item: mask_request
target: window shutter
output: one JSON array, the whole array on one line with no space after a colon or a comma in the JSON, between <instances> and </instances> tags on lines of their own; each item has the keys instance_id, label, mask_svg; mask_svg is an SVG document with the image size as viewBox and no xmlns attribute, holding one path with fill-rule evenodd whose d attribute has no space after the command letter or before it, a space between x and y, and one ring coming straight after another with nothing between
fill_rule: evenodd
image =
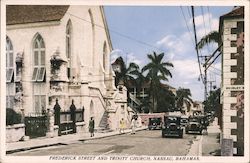
<instances>
[{"instance_id":1,"label":"window shutter","mask_svg":"<svg viewBox=\"0 0 250 163\"><path fill-rule=\"evenodd\" d=\"M41 67L38 72L37 81L44 81L45 71L45 67Z\"/></svg>"},{"instance_id":2,"label":"window shutter","mask_svg":"<svg viewBox=\"0 0 250 163\"><path fill-rule=\"evenodd\" d=\"M13 81L13 77L14 71L12 68L10 68L6 70L6 82L12 82Z\"/></svg>"},{"instance_id":3,"label":"window shutter","mask_svg":"<svg viewBox=\"0 0 250 163\"><path fill-rule=\"evenodd\" d=\"M37 79L39 69L36 67L33 69L32 80L32 81L36 81Z\"/></svg>"}]
</instances>

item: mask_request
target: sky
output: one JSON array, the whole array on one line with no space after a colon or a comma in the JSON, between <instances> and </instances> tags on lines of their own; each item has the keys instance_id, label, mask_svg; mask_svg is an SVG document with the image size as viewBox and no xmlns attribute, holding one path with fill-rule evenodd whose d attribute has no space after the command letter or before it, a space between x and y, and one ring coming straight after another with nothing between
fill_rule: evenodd
<instances>
[{"instance_id":1,"label":"sky","mask_svg":"<svg viewBox=\"0 0 250 163\"><path fill-rule=\"evenodd\" d=\"M117 57L122 56L127 64L134 62L138 64L141 68L149 62L146 54L152 54L153 51L160 53L164 52L165 55L163 61L172 62L175 68L170 68L173 77L169 79L167 83L176 88L187 88L191 90L192 98L193 100L202 101L204 100L204 86L202 82L198 80L199 76L199 69L195 47L193 27L191 13L191 7L185 6L179 7L181 6L104 6L105 13L110 33L113 49L111 53L111 64ZM201 37L210 32L219 29L219 17L231 11L233 7L231 6L201 6L195 6L194 11L197 35L198 42ZM216 86L218 89L220 86L221 65L220 56L209 69L208 74L208 81L212 81L211 84ZM210 44L209 46L205 46L200 52L203 56L212 54L217 47L217 44ZM202 63L204 63L204 59L200 58ZM205 71L202 69L203 75ZM207 90L210 88L210 83Z\"/></svg>"}]
</instances>

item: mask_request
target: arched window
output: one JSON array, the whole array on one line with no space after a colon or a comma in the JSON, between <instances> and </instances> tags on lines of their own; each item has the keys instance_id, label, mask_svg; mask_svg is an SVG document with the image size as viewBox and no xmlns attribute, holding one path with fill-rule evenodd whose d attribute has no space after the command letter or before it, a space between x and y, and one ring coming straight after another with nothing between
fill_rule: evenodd
<instances>
[{"instance_id":1,"label":"arched window","mask_svg":"<svg viewBox=\"0 0 250 163\"><path fill-rule=\"evenodd\" d=\"M44 41L40 34L37 34L33 42L33 68L32 81L36 81L41 82L45 81L45 71L46 73L45 64L45 46Z\"/></svg>"},{"instance_id":2,"label":"arched window","mask_svg":"<svg viewBox=\"0 0 250 163\"><path fill-rule=\"evenodd\" d=\"M6 108L13 108L14 106L15 87L14 78L14 57L13 46L11 41L7 35L6 37Z\"/></svg>"},{"instance_id":3,"label":"arched window","mask_svg":"<svg viewBox=\"0 0 250 163\"><path fill-rule=\"evenodd\" d=\"M72 61L72 52L71 54L72 48L72 24L70 19L67 23L66 30L66 55L68 62L67 70L67 74L68 78L71 78Z\"/></svg>"},{"instance_id":4,"label":"arched window","mask_svg":"<svg viewBox=\"0 0 250 163\"><path fill-rule=\"evenodd\" d=\"M95 34L95 24L92 12L90 9L88 11L91 23L91 36L90 41L91 39L91 44L90 49L91 47L92 62L92 66L94 66L95 57L93 56L95 56L94 54L95 52L94 51L95 47L94 49L94 44L95 40L94 42Z\"/></svg>"},{"instance_id":5,"label":"arched window","mask_svg":"<svg viewBox=\"0 0 250 163\"><path fill-rule=\"evenodd\" d=\"M107 47L106 42L104 42L103 49L103 58L102 56L103 60L103 67L106 72L107 67L106 69L107 62L106 64L107 60Z\"/></svg>"},{"instance_id":6,"label":"arched window","mask_svg":"<svg viewBox=\"0 0 250 163\"><path fill-rule=\"evenodd\" d=\"M36 34L33 41L33 66L32 81L34 81L33 84L33 106L34 110L36 113L40 113L44 110L46 110L46 99L45 88L46 90L45 75L46 71L45 64L45 60L46 56L45 51L45 45L44 40L40 34Z\"/></svg>"},{"instance_id":7,"label":"arched window","mask_svg":"<svg viewBox=\"0 0 250 163\"><path fill-rule=\"evenodd\" d=\"M94 117L94 104L92 100L91 99L90 106L90 115L89 113L90 117Z\"/></svg>"}]
</instances>

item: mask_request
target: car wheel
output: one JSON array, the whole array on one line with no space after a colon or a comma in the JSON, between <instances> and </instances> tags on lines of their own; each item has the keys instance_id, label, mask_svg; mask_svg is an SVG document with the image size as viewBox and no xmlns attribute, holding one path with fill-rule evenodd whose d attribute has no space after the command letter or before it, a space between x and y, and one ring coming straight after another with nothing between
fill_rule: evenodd
<instances>
[{"instance_id":1,"label":"car wheel","mask_svg":"<svg viewBox=\"0 0 250 163\"><path fill-rule=\"evenodd\" d=\"M188 130L185 130L185 133L188 134Z\"/></svg>"}]
</instances>

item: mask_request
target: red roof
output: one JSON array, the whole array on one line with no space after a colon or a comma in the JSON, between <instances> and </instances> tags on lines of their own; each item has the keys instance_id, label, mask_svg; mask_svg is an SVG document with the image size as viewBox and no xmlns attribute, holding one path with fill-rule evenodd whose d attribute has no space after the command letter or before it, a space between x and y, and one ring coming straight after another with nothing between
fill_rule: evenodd
<instances>
[{"instance_id":1,"label":"red roof","mask_svg":"<svg viewBox=\"0 0 250 163\"><path fill-rule=\"evenodd\" d=\"M8 25L21 24L30 23L41 22L56 21L61 20L67 11L69 7L68 5L63 6L59 5L7 5L6 8L6 24Z\"/></svg>"}]
</instances>

